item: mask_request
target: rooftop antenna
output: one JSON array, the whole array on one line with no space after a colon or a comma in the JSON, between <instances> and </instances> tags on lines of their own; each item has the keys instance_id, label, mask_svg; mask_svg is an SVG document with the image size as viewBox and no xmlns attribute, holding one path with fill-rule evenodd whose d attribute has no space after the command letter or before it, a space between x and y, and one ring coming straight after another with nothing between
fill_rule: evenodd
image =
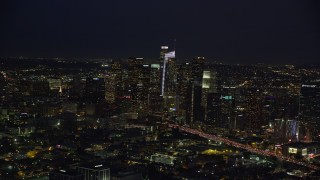
<instances>
[{"instance_id":1,"label":"rooftop antenna","mask_svg":"<svg viewBox=\"0 0 320 180\"><path fill-rule=\"evenodd\" d=\"M176 49L176 39L174 39L174 47L173 45L174 48L174 52Z\"/></svg>"}]
</instances>

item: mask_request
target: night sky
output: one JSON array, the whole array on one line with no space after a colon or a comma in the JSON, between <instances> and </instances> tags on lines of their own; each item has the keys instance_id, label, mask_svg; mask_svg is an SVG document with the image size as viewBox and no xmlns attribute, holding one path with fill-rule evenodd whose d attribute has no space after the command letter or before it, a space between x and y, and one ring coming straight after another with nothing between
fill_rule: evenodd
<instances>
[{"instance_id":1,"label":"night sky","mask_svg":"<svg viewBox=\"0 0 320 180\"><path fill-rule=\"evenodd\" d=\"M320 62L320 0L178 0L61 0L0 0L0 56L5 57L17 56L34 57L57 57L124 58L131 56L137 56L154 59L159 58L160 45L168 45L172 47L176 38L176 53L179 60L189 59L195 56L204 56L208 59L231 63L287 63Z\"/></svg>"}]
</instances>

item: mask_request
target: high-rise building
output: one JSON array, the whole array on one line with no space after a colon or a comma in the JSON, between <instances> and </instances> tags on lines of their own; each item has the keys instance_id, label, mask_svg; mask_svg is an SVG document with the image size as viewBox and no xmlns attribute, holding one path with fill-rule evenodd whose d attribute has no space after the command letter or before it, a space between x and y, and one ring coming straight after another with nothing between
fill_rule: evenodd
<instances>
[{"instance_id":1,"label":"high-rise building","mask_svg":"<svg viewBox=\"0 0 320 180\"><path fill-rule=\"evenodd\" d=\"M165 110L166 110L171 113L171 112L175 113L179 108L179 101L178 103L179 97L178 99L176 91L177 85L177 71L175 55L175 51L167 52L169 53L163 53L167 51L167 47L162 46L160 56L160 62L162 62L161 71L162 69L161 82L161 95L163 98L163 102Z\"/></svg>"},{"instance_id":2,"label":"high-rise building","mask_svg":"<svg viewBox=\"0 0 320 180\"><path fill-rule=\"evenodd\" d=\"M320 131L320 81L318 80L304 80L301 86L300 97L300 119L311 131L311 136L319 135Z\"/></svg>"},{"instance_id":3,"label":"high-rise building","mask_svg":"<svg viewBox=\"0 0 320 180\"><path fill-rule=\"evenodd\" d=\"M163 65L163 62L165 58L165 54L168 53L169 47L167 46L161 46L160 57L160 62L161 66ZM164 67L162 67L160 67L162 68Z\"/></svg>"},{"instance_id":4,"label":"high-rise building","mask_svg":"<svg viewBox=\"0 0 320 180\"><path fill-rule=\"evenodd\" d=\"M106 102L111 103L115 102L116 96L117 95L116 92L116 74L115 74L111 72L110 72L105 75L105 84L106 82L105 87L106 87L105 92L105 96Z\"/></svg>"},{"instance_id":5,"label":"high-rise building","mask_svg":"<svg viewBox=\"0 0 320 180\"><path fill-rule=\"evenodd\" d=\"M191 112L187 120L188 121L192 123L196 121L201 122L203 122L205 116L203 115L205 114L204 109L201 102L202 100L202 84L204 67L205 59L204 57L195 57L197 58L193 58L191 66L192 70L192 78L189 86L190 86L189 90L191 90L190 95L191 100L189 104Z\"/></svg>"},{"instance_id":6,"label":"high-rise building","mask_svg":"<svg viewBox=\"0 0 320 180\"><path fill-rule=\"evenodd\" d=\"M295 120L281 119L275 119L274 122L274 137L280 142L294 142L299 141L299 121Z\"/></svg>"},{"instance_id":7,"label":"high-rise building","mask_svg":"<svg viewBox=\"0 0 320 180\"><path fill-rule=\"evenodd\" d=\"M320 122L320 82L316 81L309 81L302 84L301 89L300 102L300 106L301 120L305 122Z\"/></svg>"},{"instance_id":8,"label":"high-rise building","mask_svg":"<svg viewBox=\"0 0 320 180\"><path fill-rule=\"evenodd\" d=\"M57 78L51 78L47 80L49 83L50 93L51 95L55 95L59 93L61 90L62 92L62 84L61 79Z\"/></svg>"},{"instance_id":9,"label":"high-rise building","mask_svg":"<svg viewBox=\"0 0 320 180\"><path fill-rule=\"evenodd\" d=\"M88 164L80 166L77 167L77 171L84 174L84 180L110 180L110 168L106 167L102 162L102 164L98 163L99 164Z\"/></svg>"},{"instance_id":10,"label":"high-rise building","mask_svg":"<svg viewBox=\"0 0 320 180\"><path fill-rule=\"evenodd\" d=\"M206 120L206 118L208 111L208 98L209 94L216 93L218 92L217 88L216 77L216 73L213 71L205 70L204 72L203 70L202 87L202 91L201 106L204 107L204 115L205 115L204 119Z\"/></svg>"},{"instance_id":11,"label":"high-rise building","mask_svg":"<svg viewBox=\"0 0 320 180\"><path fill-rule=\"evenodd\" d=\"M71 83L71 87L69 91L69 99L72 100L78 100L82 99L85 93L85 91L86 79L81 77L81 76L77 75L79 76L74 76L72 81Z\"/></svg>"},{"instance_id":12,"label":"high-rise building","mask_svg":"<svg viewBox=\"0 0 320 180\"><path fill-rule=\"evenodd\" d=\"M235 99L236 97L234 95L236 89L234 88L225 88L222 90L221 97L221 108L222 118L221 118L219 123L219 127L226 128L232 128L236 126L235 107Z\"/></svg>"},{"instance_id":13,"label":"high-rise building","mask_svg":"<svg viewBox=\"0 0 320 180\"><path fill-rule=\"evenodd\" d=\"M168 107L169 112L174 112L178 111L179 107L179 103L178 102L179 98L178 98L176 90L177 86L177 72L176 63L174 58L169 58L167 61L164 85L164 90L163 94L164 100L164 105L167 109Z\"/></svg>"},{"instance_id":14,"label":"high-rise building","mask_svg":"<svg viewBox=\"0 0 320 180\"><path fill-rule=\"evenodd\" d=\"M160 65L159 63L155 63L150 65L150 82L149 87L148 102L148 106L150 111L153 112L161 112L162 110L163 102L163 98L161 95L161 76Z\"/></svg>"},{"instance_id":15,"label":"high-rise building","mask_svg":"<svg viewBox=\"0 0 320 180\"><path fill-rule=\"evenodd\" d=\"M221 114L221 106L222 102L221 95L220 93L209 93L207 96L206 119L206 120L209 124L216 125L220 123L218 122L222 119Z\"/></svg>"},{"instance_id":16,"label":"high-rise building","mask_svg":"<svg viewBox=\"0 0 320 180\"><path fill-rule=\"evenodd\" d=\"M188 111L188 104L190 104L189 102L188 91L189 83L191 79L191 64L189 63L183 63L178 66L177 81L177 94L179 98L179 108L178 115L184 119L186 120L187 114L191 114Z\"/></svg>"},{"instance_id":17,"label":"high-rise building","mask_svg":"<svg viewBox=\"0 0 320 180\"><path fill-rule=\"evenodd\" d=\"M105 83L104 78L88 78L86 79L85 94L85 98L87 102L95 103L104 102L105 100Z\"/></svg>"},{"instance_id":18,"label":"high-rise building","mask_svg":"<svg viewBox=\"0 0 320 180\"><path fill-rule=\"evenodd\" d=\"M128 67L127 86L128 94L131 98L131 112L144 113L144 114L148 112L148 97L150 82L150 76L151 66L148 64L144 63L144 62L143 58L129 58L128 63Z\"/></svg>"},{"instance_id":19,"label":"high-rise building","mask_svg":"<svg viewBox=\"0 0 320 180\"><path fill-rule=\"evenodd\" d=\"M161 72L160 76L161 82L160 81L161 91L161 95L162 97L164 93L165 79L166 65L166 61L165 54L168 53L169 47L167 46L161 46L160 55L159 61L160 67L160 74Z\"/></svg>"},{"instance_id":20,"label":"high-rise building","mask_svg":"<svg viewBox=\"0 0 320 180\"><path fill-rule=\"evenodd\" d=\"M129 95L125 91L128 86L128 75L127 70L123 65L121 62L117 61L113 61L111 64L111 68L110 73L114 75L115 77L115 84L116 100L118 99L116 98L120 98L123 96Z\"/></svg>"}]
</instances>

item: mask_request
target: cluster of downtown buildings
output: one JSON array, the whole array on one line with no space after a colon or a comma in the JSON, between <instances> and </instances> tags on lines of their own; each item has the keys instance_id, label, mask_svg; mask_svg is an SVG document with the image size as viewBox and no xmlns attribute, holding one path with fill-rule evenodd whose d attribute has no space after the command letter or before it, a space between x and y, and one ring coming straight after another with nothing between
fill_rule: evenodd
<instances>
[{"instance_id":1,"label":"cluster of downtown buildings","mask_svg":"<svg viewBox=\"0 0 320 180\"><path fill-rule=\"evenodd\" d=\"M226 174L233 178L232 173L237 174L241 168L268 168L271 173L278 167L277 163L272 164L272 160L267 159L262 163L243 152L220 144L178 132L167 127L167 123L174 123L202 130L206 132L229 138L247 144L304 160L315 164L319 163L316 157L320 152L318 141L320 134L320 66L266 65L231 65L209 62L203 57L196 57L189 61L178 62L174 51L169 51L168 46L161 46L159 58L148 62L141 58L134 57L120 60L111 60L97 59L93 60L39 59L9 58L0 60L0 114L1 132L0 137L1 177L23 179L41 178L60 179L71 177L75 179L89 179L93 177L100 179L151 179L169 177L184 178L190 176L198 176L218 179ZM203 158L214 154L212 159ZM242 174L247 178L252 177L248 174ZM300 170L310 174L309 170ZM298 175L304 174L294 171Z\"/></svg>"}]
</instances>

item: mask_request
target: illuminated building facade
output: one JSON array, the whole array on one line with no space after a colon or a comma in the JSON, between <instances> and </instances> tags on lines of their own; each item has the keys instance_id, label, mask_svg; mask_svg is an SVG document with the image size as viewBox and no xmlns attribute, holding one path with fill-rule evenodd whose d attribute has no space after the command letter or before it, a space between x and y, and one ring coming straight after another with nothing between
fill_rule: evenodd
<instances>
[{"instance_id":1,"label":"illuminated building facade","mask_svg":"<svg viewBox=\"0 0 320 180\"><path fill-rule=\"evenodd\" d=\"M105 96L106 102L111 103L115 102L116 96L116 74L111 73L107 73L105 76L105 88L106 86L105 92Z\"/></svg>"},{"instance_id":2,"label":"illuminated building facade","mask_svg":"<svg viewBox=\"0 0 320 180\"><path fill-rule=\"evenodd\" d=\"M179 96L178 98L176 93L177 83L177 71L175 55L175 51L167 52L169 53L163 53L167 51L167 47L162 45L161 49L160 58L160 62L162 62L161 89L161 96L163 97L163 101L164 107L167 112L174 113L179 110Z\"/></svg>"},{"instance_id":3,"label":"illuminated building facade","mask_svg":"<svg viewBox=\"0 0 320 180\"><path fill-rule=\"evenodd\" d=\"M299 141L299 121L295 120L279 119L275 119L274 122L274 137L278 139L281 142L295 142Z\"/></svg>"},{"instance_id":4,"label":"illuminated building facade","mask_svg":"<svg viewBox=\"0 0 320 180\"><path fill-rule=\"evenodd\" d=\"M150 82L148 98L148 105L150 112L158 112L162 111L163 102L163 98L161 95L161 76L160 65L159 63L155 63L150 65Z\"/></svg>"},{"instance_id":5,"label":"illuminated building facade","mask_svg":"<svg viewBox=\"0 0 320 180\"><path fill-rule=\"evenodd\" d=\"M208 107L208 99L210 94L217 93L218 89L217 91L216 77L216 73L212 71L205 70L204 72L203 70L202 87L202 91L201 106L204 107L204 116L205 114L204 120L207 120L207 115L209 110L213 110L209 108Z\"/></svg>"},{"instance_id":6,"label":"illuminated building facade","mask_svg":"<svg viewBox=\"0 0 320 180\"><path fill-rule=\"evenodd\" d=\"M133 112L147 113L148 109L148 96L150 81L150 65L148 64L144 64L144 62L143 58L129 58L128 63L128 72L127 81L126 81L128 85L128 94L131 98L131 104L132 106L130 111Z\"/></svg>"},{"instance_id":7,"label":"illuminated building facade","mask_svg":"<svg viewBox=\"0 0 320 180\"><path fill-rule=\"evenodd\" d=\"M282 150L282 154L286 156L304 157L308 159L311 159L315 157L315 156L319 156L320 152L320 144L317 142L306 143L302 142L293 142L295 143L291 143L283 145Z\"/></svg>"}]
</instances>

